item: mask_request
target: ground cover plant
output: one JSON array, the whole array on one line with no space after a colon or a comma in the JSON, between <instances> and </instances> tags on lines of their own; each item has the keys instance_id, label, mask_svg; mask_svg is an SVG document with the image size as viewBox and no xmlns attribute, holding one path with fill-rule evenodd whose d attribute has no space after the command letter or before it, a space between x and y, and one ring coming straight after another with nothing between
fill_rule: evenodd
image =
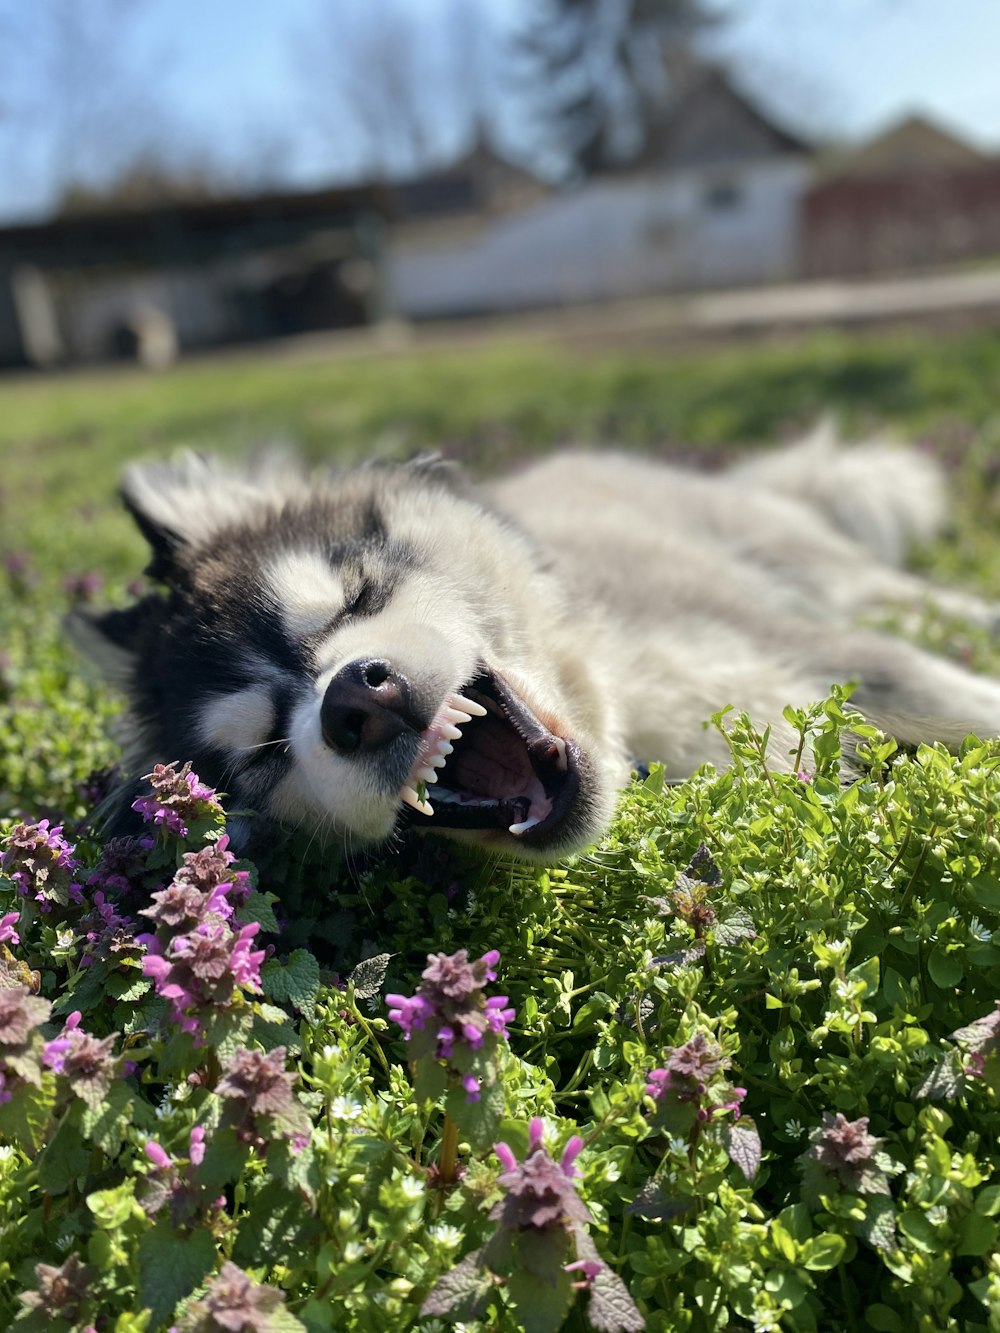
<instances>
[{"instance_id":1,"label":"ground cover plant","mask_svg":"<svg viewBox=\"0 0 1000 1333\"><path fill-rule=\"evenodd\" d=\"M651 447L747 443L787 432L821 406L907 428L952 463L961 516L956 535L922 558L931 571L992 591L997 573L993 461L998 432L984 388L1000 349L986 334L945 341L837 339L682 359L598 357L576 365L560 352L512 347L363 365L204 365L158 381L100 376L4 389L0 632L0 1327L111 1330L535 1330L1000 1329L1000 938L1000 745L971 738L955 757L932 747L904 755L857 723L844 690L789 718L802 736L793 776L769 772L752 718L728 719L734 766L672 787L656 769L627 792L610 836L589 854L546 870L473 864L428 840L395 859L344 866L333 852L279 841L253 864L235 861L224 833L224 798L179 766L150 775L142 839L108 845L87 821L115 763L114 696L90 681L59 635L59 618L72 599L123 596L142 554L109 500L118 463L144 450L186 443L231 448L280 430L311 452L447 444L488 464L567 438L616 438ZM963 626L932 621L905 629L983 669L1000 670L993 642ZM838 776L843 733L861 734L866 776L846 788Z\"/></svg>"}]
</instances>

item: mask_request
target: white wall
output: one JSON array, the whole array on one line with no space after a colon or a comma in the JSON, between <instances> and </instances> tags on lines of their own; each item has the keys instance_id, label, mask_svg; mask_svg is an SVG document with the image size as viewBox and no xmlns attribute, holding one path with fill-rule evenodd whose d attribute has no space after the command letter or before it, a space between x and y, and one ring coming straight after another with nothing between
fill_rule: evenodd
<instances>
[{"instance_id":1,"label":"white wall","mask_svg":"<svg viewBox=\"0 0 1000 1333\"><path fill-rule=\"evenodd\" d=\"M796 261L799 203L813 170L807 162L779 160L673 171L668 175L597 181L545 199L523 211L484 224L474 237L397 237L390 248L388 281L391 308L404 316L425 317L578 302L672 290L751 284L790 277ZM736 192L730 207L712 207L707 196L712 189L729 186Z\"/></svg>"}]
</instances>

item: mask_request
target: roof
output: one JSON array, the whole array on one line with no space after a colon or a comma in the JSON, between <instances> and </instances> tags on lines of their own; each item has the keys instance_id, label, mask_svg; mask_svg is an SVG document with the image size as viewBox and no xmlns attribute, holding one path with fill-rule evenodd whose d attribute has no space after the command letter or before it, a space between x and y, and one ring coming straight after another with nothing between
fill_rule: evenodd
<instances>
[{"instance_id":1,"label":"roof","mask_svg":"<svg viewBox=\"0 0 1000 1333\"><path fill-rule=\"evenodd\" d=\"M991 160L962 138L922 115L913 113L848 153L834 164L831 173L839 177L864 178L923 174L927 172L973 170L984 166Z\"/></svg>"},{"instance_id":2,"label":"roof","mask_svg":"<svg viewBox=\"0 0 1000 1333\"><path fill-rule=\"evenodd\" d=\"M736 86L725 71L716 67L707 67L699 72L678 99L665 112L659 124L650 128L644 150L629 166L672 168L778 156L812 156L813 148L807 140L783 127Z\"/></svg>"},{"instance_id":3,"label":"roof","mask_svg":"<svg viewBox=\"0 0 1000 1333\"><path fill-rule=\"evenodd\" d=\"M0 228L0 259L26 256L42 264L72 256L75 262L140 261L162 258L164 252L181 253L188 259L199 259L229 249L236 228L262 239L279 243L311 223L318 227L350 227L362 217L387 214L391 206L387 193L377 187L353 187L320 191L173 202L147 208L123 207L64 214L43 222Z\"/></svg>"}]
</instances>

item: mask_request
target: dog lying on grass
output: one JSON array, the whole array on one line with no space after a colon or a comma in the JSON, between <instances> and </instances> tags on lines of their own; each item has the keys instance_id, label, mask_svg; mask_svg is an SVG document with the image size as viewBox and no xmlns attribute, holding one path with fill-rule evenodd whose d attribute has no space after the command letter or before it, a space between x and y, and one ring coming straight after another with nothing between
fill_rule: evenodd
<instances>
[{"instance_id":1,"label":"dog lying on grass","mask_svg":"<svg viewBox=\"0 0 1000 1333\"><path fill-rule=\"evenodd\" d=\"M994 609L960 593L935 588L899 567L908 545L933 537L945 519L943 488L934 464L921 455L878 443L845 449L825 432L712 477L617 453L561 453L489 487L475 488L454 468L435 460L310 475L281 458L241 468L189 455L177 463L134 466L124 474L123 499L153 550L147 573L163 587L126 610L74 613L76 633L129 695L130 771L142 775L156 762L190 759L202 779L230 793L230 807L334 837L349 847L388 839L405 820L497 852L548 861L597 839L635 762L663 760L672 776L684 776L703 762L727 763L726 740L703 721L729 703L770 727L770 760L787 768L795 739L781 712L823 696L833 681L857 680L853 702L879 728L909 744L1000 733L1000 686L888 635L854 627L861 615L888 606L919 609L929 603L976 622L993 621ZM121 793L125 813L139 788Z\"/></svg>"}]
</instances>

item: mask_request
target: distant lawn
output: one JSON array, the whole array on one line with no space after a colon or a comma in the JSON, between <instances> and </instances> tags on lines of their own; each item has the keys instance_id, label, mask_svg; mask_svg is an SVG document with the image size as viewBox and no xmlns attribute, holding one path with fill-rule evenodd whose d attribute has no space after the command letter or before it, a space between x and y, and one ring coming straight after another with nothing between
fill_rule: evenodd
<instances>
[{"instance_id":1,"label":"distant lawn","mask_svg":"<svg viewBox=\"0 0 1000 1333\"><path fill-rule=\"evenodd\" d=\"M263 354L184 365L160 377L124 370L0 382L0 544L7 549L28 546L54 571L97 565L126 575L141 553L112 496L120 466L130 458L186 447L228 450L280 438L313 455L391 454L437 446L491 468L519 455L570 441L673 447L765 442L807 426L822 412L834 410L849 430L886 424L962 445L966 427L982 428L996 418L1000 373L1000 337L981 332L951 338L911 334L861 338L838 334L814 335L789 344L637 354L581 354L543 345L507 343L460 352L411 351L378 358L300 363Z\"/></svg>"}]
</instances>

